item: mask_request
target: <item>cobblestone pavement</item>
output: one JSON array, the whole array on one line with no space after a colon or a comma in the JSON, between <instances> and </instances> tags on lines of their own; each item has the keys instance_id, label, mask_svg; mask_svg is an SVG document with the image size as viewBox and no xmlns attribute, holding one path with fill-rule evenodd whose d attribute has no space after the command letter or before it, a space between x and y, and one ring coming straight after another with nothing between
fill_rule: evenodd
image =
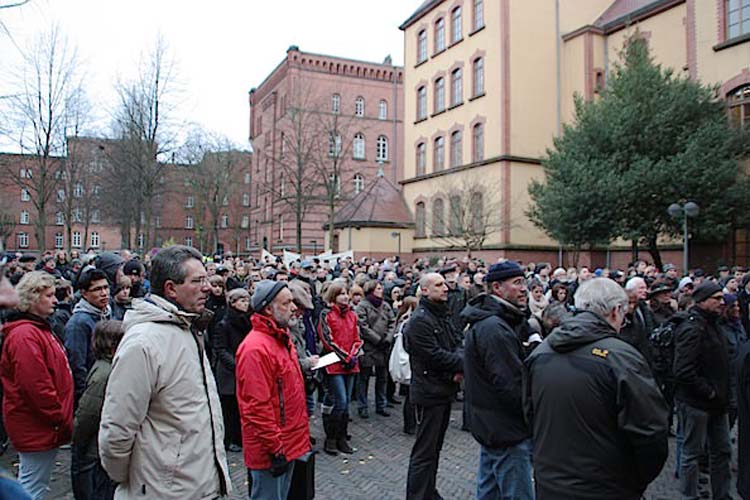
<instances>
[{"instance_id":1,"label":"cobblestone pavement","mask_svg":"<svg viewBox=\"0 0 750 500\"><path fill-rule=\"evenodd\" d=\"M316 472L316 498L336 500L381 500L404 499L409 456L414 437L402 433L401 407L391 409L391 417L384 417L371 413L369 420L362 420L357 416L353 406L353 421L350 426L351 442L356 451L353 455L332 457L321 452L317 455ZM443 449L438 476L438 489L445 499L473 499L479 448L471 435L460 430L461 418L460 404L455 404ZM673 474L674 470L674 440L670 438L670 457L659 478L653 482L646 494L648 500L670 500L679 498ZM63 450L58 456L58 461L52 475L50 499L72 499L69 474L70 450ZM229 453L228 459L235 491L232 498L247 498L247 478L241 453ZM0 459L0 465L14 472L18 455L10 448ZM323 432L319 416L311 420L312 435L318 438L319 447L322 447ZM732 482L732 494L736 496L734 476Z\"/></svg>"}]
</instances>

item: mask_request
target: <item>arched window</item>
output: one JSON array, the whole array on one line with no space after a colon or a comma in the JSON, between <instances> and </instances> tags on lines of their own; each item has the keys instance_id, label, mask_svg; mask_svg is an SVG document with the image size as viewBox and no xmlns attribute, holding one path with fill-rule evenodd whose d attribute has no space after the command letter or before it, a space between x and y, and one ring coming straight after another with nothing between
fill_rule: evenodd
<instances>
[{"instance_id":1,"label":"arched window","mask_svg":"<svg viewBox=\"0 0 750 500\"><path fill-rule=\"evenodd\" d=\"M483 196L481 192L474 192L471 196L470 204L471 218L471 226L473 234L480 234L485 231L483 199Z\"/></svg>"},{"instance_id":2,"label":"arched window","mask_svg":"<svg viewBox=\"0 0 750 500\"><path fill-rule=\"evenodd\" d=\"M445 22L443 18L439 18L435 23L435 54L445 50Z\"/></svg>"},{"instance_id":3,"label":"arched window","mask_svg":"<svg viewBox=\"0 0 750 500\"><path fill-rule=\"evenodd\" d=\"M462 136L461 131L456 131L451 134L451 158L450 167L456 167L462 165Z\"/></svg>"},{"instance_id":4,"label":"arched window","mask_svg":"<svg viewBox=\"0 0 750 500\"><path fill-rule=\"evenodd\" d=\"M365 102L364 98L360 96L356 98L355 103L355 115L360 117L364 116L365 112Z\"/></svg>"},{"instance_id":5,"label":"arched window","mask_svg":"<svg viewBox=\"0 0 750 500\"><path fill-rule=\"evenodd\" d=\"M451 105L455 106L461 103L463 99L462 72L461 68L456 68L451 74Z\"/></svg>"},{"instance_id":6,"label":"arched window","mask_svg":"<svg viewBox=\"0 0 750 500\"><path fill-rule=\"evenodd\" d=\"M451 17L452 31L451 42L456 43L462 39L462 16L461 7L459 6L452 10Z\"/></svg>"},{"instance_id":7,"label":"arched window","mask_svg":"<svg viewBox=\"0 0 750 500\"><path fill-rule=\"evenodd\" d=\"M484 25L484 21L483 0L474 0L474 7L473 28L475 31L481 29Z\"/></svg>"},{"instance_id":8,"label":"arched window","mask_svg":"<svg viewBox=\"0 0 750 500\"><path fill-rule=\"evenodd\" d=\"M483 123L478 123L473 127L472 134L473 150L473 154L472 161L476 162L484 159L484 138Z\"/></svg>"},{"instance_id":9,"label":"arched window","mask_svg":"<svg viewBox=\"0 0 750 500\"><path fill-rule=\"evenodd\" d=\"M416 175L424 175L426 172L426 146L424 142L417 144L416 155Z\"/></svg>"},{"instance_id":10,"label":"arched window","mask_svg":"<svg viewBox=\"0 0 750 500\"><path fill-rule=\"evenodd\" d=\"M474 59L473 66L473 96L475 97L484 94L484 59L481 57Z\"/></svg>"},{"instance_id":11,"label":"arched window","mask_svg":"<svg viewBox=\"0 0 750 500\"><path fill-rule=\"evenodd\" d=\"M363 191L364 187L364 177L360 174L355 174L353 178L354 190L355 195L358 194Z\"/></svg>"},{"instance_id":12,"label":"arched window","mask_svg":"<svg viewBox=\"0 0 750 500\"><path fill-rule=\"evenodd\" d=\"M433 203L432 222L432 233L437 236L441 236L445 234L444 202L441 198L437 198Z\"/></svg>"},{"instance_id":13,"label":"arched window","mask_svg":"<svg viewBox=\"0 0 750 500\"><path fill-rule=\"evenodd\" d=\"M417 120L421 120L427 118L427 90L425 86L420 86L417 91Z\"/></svg>"},{"instance_id":14,"label":"arched window","mask_svg":"<svg viewBox=\"0 0 750 500\"><path fill-rule=\"evenodd\" d=\"M433 170L436 172L443 170L445 163L445 140L443 136L438 136L434 141L433 164Z\"/></svg>"},{"instance_id":15,"label":"arched window","mask_svg":"<svg viewBox=\"0 0 750 500\"><path fill-rule=\"evenodd\" d=\"M387 102L384 100L380 100L379 105L379 111L378 116L380 120L386 120L387 118Z\"/></svg>"},{"instance_id":16,"label":"arched window","mask_svg":"<svg viewBox=\"0 0 750 500\"><path fill-rule=\"evenodd\" d=\"M746 127L750 128L750 84L748 84L732 91L728 96L727 100L728 102L730 122L737 127Z\"/></svg>"},{"instance_id":17,"label":"arched window","mask_svg":"<svg viewBox=\"0 0 750 500\"><path fill-rule=\"evenodd\" d=\"M426 236L426 211L424 202L417 202L415 209L415 236L420 237Z\"/></svg>"},{"instance_id":18,"label":"arched window","mask_svg":"<svg viewBox=\"0 0 750 500\"><path fill-rule=\"evenodd\" d=\"M329 136L329 149L328 153L330 157L337 157L341 154L342 144L341 135L331 133Z\"/></svg>"},{"instance_id":19,"label":"arched window","mask_svg":"<svg viewBox=\"0 0 750 500\"><path fill-rule=\"evenodd\" d=\"M382 135L378 137L376 145L376 161L388 161L388 138Z\"/></svg>"},{"instance_id":20,"label":"arched window","mask_svg":"<svg viewBox=\"0 0 750 500\"><path fill-rule=\"evenodd\" d=\"M365 138L362 133L358 133L354 136L352 148L353 152L353 159L365 159Z\"/></svg>"},{"instance_id":21,"label":"arched window","mask_svg":"<svg viewBox=\"0 0 750 500\"><path fill-rule=\"evenodd\" d=\"M461 196L459 195L451 195L449 199L449 207L450 211L449 218L449 231L451 235L459 235L462 233L463 217L463 210Z\"/></svg>"},{"instance_id":22,"label":"arched window","mask_svg":"<svg viewBox=\"0 0 750 500\"><path fill-rule=\"evenodd\" d=\"M444 78L440 77L435 82L435 93L434 112L439 113L445 109L445 83Z\"/></svg>"},{"instance_id":23,"label":"arched window","mask_svg":"<svg viewBox=\"0 0 750 500\"><path fill-rule=\"evenodd\" d=\"M339 94L333 94L332 97L331 102L332 112L336 114L340 113L340 105L341 99Z\"/></svg>"},{"instance_id":24,"label":"arched window","mask_svg":"<svg viewBox=\"0 0 750 500\"><path fill-rule=\"evenodd\" d=\"M423 30L418 33L417 56L417 62L424 62L427 58L427 35L426 30Z\"/></svg>"}]
</instances>

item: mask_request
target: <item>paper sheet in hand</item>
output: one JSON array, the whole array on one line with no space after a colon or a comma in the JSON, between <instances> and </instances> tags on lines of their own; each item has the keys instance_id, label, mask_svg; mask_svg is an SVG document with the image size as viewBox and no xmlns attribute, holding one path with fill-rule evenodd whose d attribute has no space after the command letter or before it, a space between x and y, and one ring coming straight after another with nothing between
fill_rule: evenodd
<instances>
[{"instance_id":1,"label":"paper sheet in hand","mask_svg":"<svg viewBox=\"0 0 750 500\"><path fill-rule=\"evenodd\" d=\"M325 355L321 357L316 365L312 367L312 370L316 370L338 362L340 361L340 358L333 352Z\"/></svg>"}]
</instances>

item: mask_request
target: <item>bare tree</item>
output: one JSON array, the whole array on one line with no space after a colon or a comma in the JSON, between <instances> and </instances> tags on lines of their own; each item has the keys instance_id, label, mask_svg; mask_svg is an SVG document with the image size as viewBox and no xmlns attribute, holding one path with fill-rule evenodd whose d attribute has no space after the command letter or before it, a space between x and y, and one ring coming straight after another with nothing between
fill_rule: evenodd
<instances>
[{"instance_id":1,"label":"bare tree","mask_svg":"<svg viewBox=\"0 0 750 500\"><path fill-rule=\"evenodd\" d=\"M39 36L33 46L24 57L23 67L13 77L16 90L5 99L4 119L10 124L6 133L12 139L17 141L23 153L30 155L33 161L33 169L19 168L14 163L5 163L0 174L3 182L21 189L29 199L35 210L33 222L36 239L40 249L46 249L46 231L48 212L53 208L60 172L60 158L65 152L65 138L70 126L78 121L73 115L79 112L76 108L82 94L82 80L79 75L76 51L56 27L49 32Z\"/></svg>"},{"instance_id":2,"label":"bare tree","mask_svg":"<svg viewBox=\"0 0 750 500\"><path fill-rule=\"evenodd\" d=\"M9 200L2 200L0 203L0 251L4 251L7 247L7 243L8 239L13 233L16 223L12 205Z\"/></svg>"}]
</instances>

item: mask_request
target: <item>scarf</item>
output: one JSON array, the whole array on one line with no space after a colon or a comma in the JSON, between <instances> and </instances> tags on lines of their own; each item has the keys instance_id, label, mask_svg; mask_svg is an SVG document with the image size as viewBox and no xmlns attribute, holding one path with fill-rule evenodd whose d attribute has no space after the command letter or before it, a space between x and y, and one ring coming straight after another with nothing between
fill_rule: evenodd
<instances>
[{"instance_id":1,"label":"scarf","mask_svg":"<svg viewBox=\"0 0 750 500\"><path fill-rule=\"evenodd\" d=\"M380 308L383 302L383 299L375 296L371 293L368 293L365 298L376 308Z\"/></svg>"},{"instance_id":2,"label":"scarf","mask_svg":"<svg viewBox=\"0 0 750 500\"><path fill-rule=\"evenodd\" d=\"M549 300L543 294L541 300L537 301L534 300L533 296L530 292L528 295L528 306L532 314L540 318L544 310L549 304Z\"/></svg>"}]
</instances>

